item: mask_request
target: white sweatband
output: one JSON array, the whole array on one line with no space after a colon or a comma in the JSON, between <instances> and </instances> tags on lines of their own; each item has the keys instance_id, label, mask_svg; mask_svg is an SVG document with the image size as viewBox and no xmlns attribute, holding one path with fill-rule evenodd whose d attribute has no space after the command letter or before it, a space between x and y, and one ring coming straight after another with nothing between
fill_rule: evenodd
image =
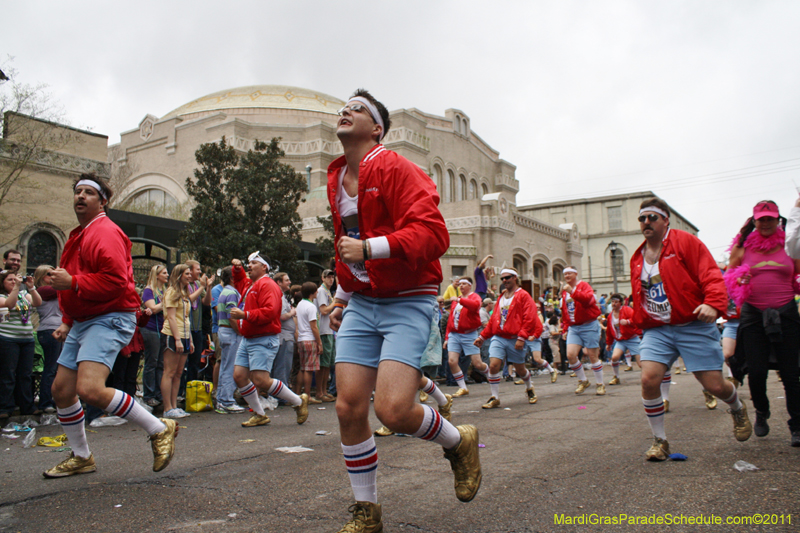
<instances>
[{"instance_id":1,"label":"white sweatband","mask_svg":"<svg viewBox=\"0 0 800 533\"><path fill-rule=\"evenodd\" d=\"M509 274L514 276L518 276L517 272L513 270L509 269L502 269L500 273L501 278L504 274Z\"/></svg>"},{"instance_id":2,"label":"white sweatband","mask_svg":"<svg viewBox=\"0 0 800 533\"><path fill-rule=\"evenodd\" d=\"M107 200L107 196L103 191L101 187L96 181L87 179L82 179L75 185L75 189L80 186L89 186L97 190L100 195L103 199Z\"/></svg>"},{"instance_id":3,"label":"white sweatband","mask_svg":"<svg viewBox=\"0 0 800 533\"><path fill-rule=\"evenodd\" d=\"M563 269L562 273L566 274L567 273L573 273L577 274L578 273L576 269L569 267Z\"/></svg>"},{"instance_id":4,"label":"white sweatband","mask_svg":"<svg viewBox=\"0 0 800 533\"><path fill-rule=\"evenodd\" d=\"M351 292L348 292L343 289L341 285L338 285L337 288L336 293L334 298L337 299L347 302L349 302L351 298L352 294Z\"/></svg>"},{"instance_id":5,"label":"white sweatband","mask_svg":"<svg viewBox=\"0 0 800 533\"><path fill-rule=\"evenodd\" d=\"M382 236L368 239L370 251L370 259L381 259L390 258L390 248L387 237Z\"/></svg>"},{"instance_id":6,"label":"white sweatband","mask_svg":"<svg viewBox=\"0 0 800 533\"><path fill-rule=\"evenodd\" d=\"M270 266L267 261L260 256L260 253L261 252L257 251L253 253L248 257L248 261L256 261L261 263L265 265L268 271L269 269L270 271Z\"/></svg>"},{"instance_id":7,"label":"white sweatband","mask_svg":"<svg viewBox=\"0 0 800 533\"><path fill-rule=\"evenodd\" d=\"M380 114L377 109L370 101L365 98L358 96L351 98L348 102L349 105L352 102L356 101L365 105L369 111L373 119L377 124L381 126L381 133L378 139L378 143L381 141L385 133L385 126Z\"/></svg>"},{"instance_id":8,"label":"white sweatband","mask_svg":"<svg viewBox=\"0 0 800 533\"><path fill-rule=\"evenodd\" d=\"M466 283L470 285L471 286L473 285L472 282L465 278L463 278L459 280L459 283Z\"/></svg>"},{"instance_id":9,"label":"white sweatband","mask_svg":"<svg viewBox=\"0 0 800 533\"><path fill-rule=\"evenodd\" d=\"M661 215L666 218L669 218L669 215L663 210L657 207L651 206L643 208L642 208L639 213L640 216L646 212L653 212Z\"/></svg>"}]
</instances>

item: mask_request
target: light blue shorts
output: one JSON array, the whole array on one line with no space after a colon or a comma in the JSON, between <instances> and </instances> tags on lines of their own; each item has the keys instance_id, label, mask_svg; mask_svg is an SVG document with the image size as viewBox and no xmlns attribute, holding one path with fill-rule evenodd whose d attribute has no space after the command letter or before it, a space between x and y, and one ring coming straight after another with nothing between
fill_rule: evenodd
<instances>
[{"instance_id":1,"label":"light blue shorts","mask_svg":"<svg viewBox=\"0 0 800 533\"><path fill-rule=\"evenodd\" d=\"M638 336L634 336L627 340L619 340L615 341L612 352L620 349L624 355L626 350L629 350L631 355L640 355L640 346L641 338Z\"/></svg>"},{"instance_id":2,"label":"light blue shorts","mask_svg":"<svg viewBox=\"0 0 800 533\"><path fill-rule=\"evenodd\" d=\"M598 321L595 320L579 325L570 325L568 329L567 338L567 344L573 344L582 346L588 349L599 348L600 342L600 335L601 329Z\"/></svg>"},{"instance_id":3,"label":"light blue shorts","mask_svg":"<svg viewBox=\"0 0 800 533\"><path fill-rule=\"evenodd\" d=\"M237 350L234 365L247 368L251 371L262 371L271 372L274 360L277 354L280 342L277 335L265 335L265 336L249 338L242 337Z\"/></svg>"},{"instance_id":4,"label":"light blue shorts","mask_svg":"<svg viewBox=\"0 0 800 533\"><path fill-rule=\"evenodd\" d=\"M533 341L527 340L526 341L526 345L525 343L526 348L532 352L541 352L541 343L542 343L541 339L534 339Z\"/></svg>"},{"instance_id":5,"label":"light blue shorts","mask_svg":"<svg viewBox=\"0 0 800 533\"><path fill-rule=\"evenodd\" d=\"M375 298L354 294L342 316L342 322L336 338L336 363L351 363L369 367L377 368L380 362L386 360L398 361L419 370L422 356L428 344L434 312L438 312L435 306L436 299L432 296L418 296L394 298Z\"/></svg>"},{"instance_id":6,"label":"light blue shorts","mask_svg":"<svg viewBox=\"0 0 800 533\"><path fill-rule=\"evenodd\" d=\"M81 322L75 321L65 341L57 364L76 371L79 363L86 361L101 363L112 369L117 356L122 349L129 344L134 334L136 326L135 313L131 312L112 312Z\"/></svg>"},{"instance_id":7,"label":"light blue shorts","mask_svg":"<svg viewBox=\"0 0 800 533\"><path fill-rule=\"evenodd\" d=\"M670 368L680 355L683 359L688 372L721 370L724 360L720 344L720 333L715 323L708 324L699 321L695 321L685 325L679 326L667 325L645 330L640 346L641 360L659 362Z\"/></svg>"},{"instance_id":8,"label":"light blue shorts","mask_svg":"<svg viewBox=\"0 0 800 533\"><path fill-rule=\"evenodd\" d=\"M515 349L517 337L509 339L498 336L493 336L491 344L489 348L489 357L497 359L504 360L509 364L523 364L525 361L524 349Z\"/></svg>"},{"instance_id":9,"label":"light blue shorts","mask_svg":"<svg viewBox=\"0 0 800 533\"><path fill-rule=\"evenodd\" d=\"M722 334L722 338L729 338L735 340L737 339L737 333L739 325L739 319L733 319L729 320L724 324Z\"/></svg>"},{"instance_id":10,"label":"light blue shorts","mask_svg":"<svg viewBox=\"0 0 800 533\"><path fill-rule=\"evenodd\" d=\"M467 333L459 333L451 332L448 337L447 348L448 352L462 353L467 356L476 355L480 355L480 349L472 343L478 338L478 330Z\"/></svg>"}]
</instances>

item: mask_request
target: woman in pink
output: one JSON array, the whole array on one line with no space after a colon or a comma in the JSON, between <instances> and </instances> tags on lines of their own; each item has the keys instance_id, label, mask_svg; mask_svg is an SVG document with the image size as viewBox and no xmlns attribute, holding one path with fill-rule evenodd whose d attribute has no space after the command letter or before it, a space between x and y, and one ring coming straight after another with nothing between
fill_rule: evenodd
<instances>
[{"instance_id":1,"label":"woman in pink","mask_svg":"<svg viewBox=\"0 0 800 533\"><path fill-rule=\"evenodd\" d=\"M800 350L800 316L793 297L798 290L797 277L800 272L800 260L791 260L784 250L785 238L784 227L787 219L780 217L777 205L771 201L761 201L753 208L753 215L746 223L732 243L730 263L725 278L729 293L741 310L738 341L743 343L749 376L748 381L756 414L754 429L756 436L763 437L768 434L769 402L766 392L766 384L769 367L770 352L774 351L784 387L787 407L790 417L788 423L791 434L791 446L800 447L800 373L798 369L798 354Z\"/></svg>"}]
</instances>

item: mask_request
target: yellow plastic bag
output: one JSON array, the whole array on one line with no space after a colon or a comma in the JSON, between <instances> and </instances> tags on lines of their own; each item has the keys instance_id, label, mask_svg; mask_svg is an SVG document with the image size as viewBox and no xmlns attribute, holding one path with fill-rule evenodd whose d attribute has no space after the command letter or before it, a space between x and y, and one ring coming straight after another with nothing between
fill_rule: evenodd
<instances>
[{"instance_id":1,"label":"yellow plastic bag","mask_svg":"<svg viewBox=\"0 0 800 533\"><path fill-rule=\"evenodd\" d=\"M213 408L212 397L213 383L197 380L186 383L186 412L198 412L212 410Z\"/></svg>"},{"instance_id":2,"label":"yellow plastic bag","mask_svg":"<svg viewBox=\"0 0 800 533\"><path fill-rule=\"evenodd\" d=\"M38 440L37 445L47 447L62 447L67 441L66 434L62 434L55 437L42 437Z\"/></svg>"}]
</instances>

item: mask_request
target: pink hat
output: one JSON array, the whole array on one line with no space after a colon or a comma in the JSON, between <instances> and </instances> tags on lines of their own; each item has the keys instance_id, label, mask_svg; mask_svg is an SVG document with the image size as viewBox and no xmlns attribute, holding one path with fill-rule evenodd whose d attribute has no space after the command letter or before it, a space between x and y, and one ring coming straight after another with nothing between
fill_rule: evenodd
<instances>
[{"instance_id":1,"label":"pink hat","mask_svg":"<svg viewBox=\"0 0 800 533\"><path fill-rule=\"evenodd\" d=\"M776 204L770 201L762 201L757 204L753 209L753 218L757 220L763 217L768 217L766 216L777 218L779 217L779 213L778 208Z\"/></svg>"}]
</instances>

